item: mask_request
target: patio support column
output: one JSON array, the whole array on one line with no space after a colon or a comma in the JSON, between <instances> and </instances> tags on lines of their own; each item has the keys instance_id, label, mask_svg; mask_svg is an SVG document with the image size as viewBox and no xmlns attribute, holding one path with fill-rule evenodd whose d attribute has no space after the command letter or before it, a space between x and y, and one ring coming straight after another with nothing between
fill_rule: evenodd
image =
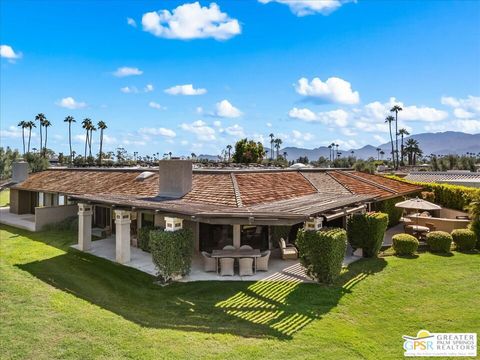
<instances>
[{"instance_id":1,"label":"patio support column","mask_svg":"<svg viewBox=\"0 0 480 360\"><path fill-rule=\"evenodd\" d=\"M130 211L120 210L115 210L116 237L116 261L122 264L130 262L131 258L130 249L130 235L131 213Z\"/></svg>"},{"instance_id":2,"label":"patio support column","mask_svg":"<svg viewBox=\"0 0 480 360\"><path fill-rule=\"evenodd\" d=\"M80 203L78 205L79 210L78 213L78 246L79 250L84 251L91 249L91 241L92 219L92 206L88 204Z\"/></svg>"},{"instance_id":3,"label":"patio support column","mask_svg":"<svg viewBox=\"0 0 480 360\"><path fill-rule=\"evenodd\" d=\"M233 246L238 249L241 245L241 225L237 224L236 224L234 225L233 226Z\"/></svg>"}]
</instances>

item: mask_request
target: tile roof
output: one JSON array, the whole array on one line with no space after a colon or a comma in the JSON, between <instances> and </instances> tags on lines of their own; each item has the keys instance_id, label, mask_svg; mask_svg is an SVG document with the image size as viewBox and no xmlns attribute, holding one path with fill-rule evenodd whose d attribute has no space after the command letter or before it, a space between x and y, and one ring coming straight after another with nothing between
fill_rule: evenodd
<instances>
[{"instance_id":1,"label":"tile roof","mask_svg":"<svg viewBox=\"0 0 480 360\"><path fill-rule=\"evenodd\" d=\"M351 174L364 179L371 182L383 187L394 193L399 194L403 194L410 193L415 190L419 191L423 189L419 186L417 186L403 182L377 175L367 174L369 173L358 172L356 171L351 173Z\"/></svg>"},{"instance_id":2,"label":"tile roof","mask_svg":"<svg viewBox=\"0 0 480 360\"><path fill-rule=\"evenodd\" d=\"M301 173L319 192L324 193L343 194L348 195L353 193L350 191L337 180L328 174L324 172L318 172L306 171Z\"/></svg>"},{"instance_id":3,"label":"tile roof","mask_svg":"<svg viewBox=\"0 0 480 360\"><path fill-rule=\"evenodd\" d=\"M480 182L480 173L470 172L412 172L405 176L405 179L408 180L418 182L438 182L436 181L446 182L450 181L455 182L460 182L464 181L469 182Z\"/></svg>"}]
</instances>

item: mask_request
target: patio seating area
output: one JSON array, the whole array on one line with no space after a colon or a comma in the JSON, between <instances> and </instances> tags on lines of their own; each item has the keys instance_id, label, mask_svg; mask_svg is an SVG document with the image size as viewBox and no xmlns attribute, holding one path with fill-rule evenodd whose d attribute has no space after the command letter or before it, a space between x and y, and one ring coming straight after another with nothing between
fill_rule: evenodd
<instances>
[{"instance_id":1,"label":"patio seating area","mask_svg":"<svg viewBox=\"0 0 480 360\"><path fill-rule=\"evenodd\" d=\"M243 265L234 260L233 264L233 275L223 276L218 272L215 264L216 260L212 258L213 262L205 262L205 256L201 253L196 253L192 259L191 273L178 281L183 282L206 281L257 281L261 280L274 281L292 281L309 283L314 281L307 276L303 268L298 261L293 259L283 260L279 249L275 249L268 253L268 271L259 271L266 268L264 264L257 260L257 271L253 272L253 259L250 257L251 262L243 262ZM155 276L156 272L152 259L151 254L135 247L131 247L131 260L123 265L125 265ZM111 261L115 261L115 237L112 236L101 240L92 241L91 249L86 252L99 257L107 259ZM355 261L361 258L357 256L349 256L344 259L343 265L346 266ZM224 268L232 270L232 261L227 260ZM205 272L206 266L210 266L209 270ZM72 248L78 248L78 245L73 245ZM232 258L225 257L221 260ZM222 264L220 264L220 272L222 268Z\"/></svg>"}]
</instances>

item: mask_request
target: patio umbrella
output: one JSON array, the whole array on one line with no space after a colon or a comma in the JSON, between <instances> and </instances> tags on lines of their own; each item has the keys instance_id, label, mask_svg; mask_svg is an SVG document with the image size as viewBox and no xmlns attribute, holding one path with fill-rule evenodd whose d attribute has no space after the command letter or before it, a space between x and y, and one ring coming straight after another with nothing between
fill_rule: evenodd
<instances>
[{"instance_id":1,"label":"patio umbrella","mask_svg":"<svg viewBox=\"0 0 480 360\"><path fill-rule=\"evenodd\" d=\"M417 196L417 198L404 201L395 204L395 207L406 209L412 209L425 211L440 210L441 206L438 205L419 198ZM418 216L417 214L416 219L417 225L418 223Z\"/></svg>"}]
</instances>

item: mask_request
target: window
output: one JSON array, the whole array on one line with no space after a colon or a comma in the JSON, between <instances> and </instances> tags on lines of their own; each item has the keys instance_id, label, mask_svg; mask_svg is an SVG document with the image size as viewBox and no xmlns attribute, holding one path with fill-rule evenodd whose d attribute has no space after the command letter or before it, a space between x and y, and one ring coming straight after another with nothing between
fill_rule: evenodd
<instances>
[{"instance_id":1,"label":"window","mask_svg":"<svg viewBox=\"0 0 480 360\"><path fill-rule=\"evenodd\" d=\"M38 195L38 205L39 207L43 207L45 203L44 194L43 192L39 192Z\"/></svg>"},{"instance_id":2,"label":"window","mask_svg":"<svg viewBox=\"0 0 480 360\"><path fill-rule=\"evenodd\" d=\"M151 213L142 213L141 224L142 227L153 227L155 222L154 219L155 215Z\"/></svg>"},{"instance_id":3,"label":"window","mask_svg":"<svg viewBox=\"0 0 480 360\"><path fill-rule=\"evenodd\" d=\"M61 206L65 205L65 195L59 195L58 198L58 205Z\"/></svg>"}]
</instances>

